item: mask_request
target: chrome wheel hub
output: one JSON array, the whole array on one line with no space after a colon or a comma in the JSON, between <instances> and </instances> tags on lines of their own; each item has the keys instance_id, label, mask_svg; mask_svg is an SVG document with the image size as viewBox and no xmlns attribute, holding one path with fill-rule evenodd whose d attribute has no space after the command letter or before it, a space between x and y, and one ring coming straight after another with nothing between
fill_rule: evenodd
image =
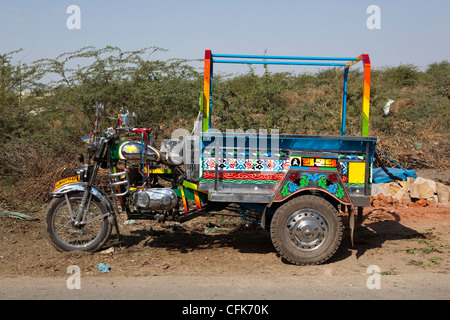
<instances>
[{"instance_id":1,"label":"chrome wheel hub","mask_svg":"<svg viewBox=\"0 0 450 320\"><path fill-rule=\"evenodd\" d=\"M295 212L288 218L285 231L285 236L300 250L309 251L317 249L322 245L328 234L328 222L319 211L311 209L302 209Z\"/></svg>"}]
</instances>

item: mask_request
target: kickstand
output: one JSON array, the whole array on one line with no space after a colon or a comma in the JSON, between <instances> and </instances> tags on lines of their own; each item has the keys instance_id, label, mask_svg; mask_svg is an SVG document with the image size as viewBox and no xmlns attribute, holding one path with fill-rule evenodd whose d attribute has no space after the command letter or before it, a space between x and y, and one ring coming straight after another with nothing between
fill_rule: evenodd
<instances>
[{"instance_id":1,"label":"kickstand","mask_svg":"<svg viewBox=\"0 0 450 320\"><path fill-rule=\"evenodd\" d=\"M114 226L116 230L117 239L119 242L120 238L120 233L118 224L117 219L118 218L114 215L111 215L108 217L110 224L111 222Z\"/></svg>"},{"instance_id":2,"label":"kickstand","mask_svg":"<svg viewBox=\"0 0 450 320\"><path fill-rule=\"evenodd\" d=\"M354 209L350 208L349 209L349 220L350 230L351 242L353 248L354 246L354 236L355 220Z\"/></svg>"}]
</instances>

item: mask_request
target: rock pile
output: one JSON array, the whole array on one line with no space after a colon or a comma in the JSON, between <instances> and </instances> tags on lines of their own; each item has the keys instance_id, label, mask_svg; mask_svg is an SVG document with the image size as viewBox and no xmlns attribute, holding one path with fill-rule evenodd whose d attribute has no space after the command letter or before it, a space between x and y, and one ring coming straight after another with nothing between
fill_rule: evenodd
<instances>
[{"instance_id":1,"label":"rock pile","mask_svg":"<svg viewBox=\"0 0 450 320\"><path fill-rule=\"evenodd\" d=\"M373 207L383 207L395 205L402 205L410 207L420 207L440 205L449 205L450 187L438 182L420 177L416 178L408 177L406 181L393 181L385 183L373 184L372 186L371 203Z\"/></svg>"}]
</instances>

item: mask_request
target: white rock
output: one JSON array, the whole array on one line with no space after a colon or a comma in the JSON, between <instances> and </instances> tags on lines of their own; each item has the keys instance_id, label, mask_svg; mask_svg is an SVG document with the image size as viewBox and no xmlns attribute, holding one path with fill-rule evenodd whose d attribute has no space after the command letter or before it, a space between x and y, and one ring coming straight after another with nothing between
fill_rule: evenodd
<instances>
[{"instance_id":1,"label":"white rock","mask_svg":"<svg viewBox=\"0 0 450 320\"><path fill-rule=\"evenodd\" d=\"M411 198L423 199L432 198L436 193L436 182L432 180L423 178L418 176L410 186L410 194Z\"/></svg>"}]
</instances>

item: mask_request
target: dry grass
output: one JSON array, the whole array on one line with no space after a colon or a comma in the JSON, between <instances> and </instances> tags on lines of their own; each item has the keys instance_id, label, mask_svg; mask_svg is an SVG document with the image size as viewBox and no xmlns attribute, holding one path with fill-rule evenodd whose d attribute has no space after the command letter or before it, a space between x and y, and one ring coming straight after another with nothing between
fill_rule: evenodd
<instances>
[{"instance_id":1,"label":"dry grass","mask_svg":"<svg viewBox=\"0 0 450 320\"><path fill-rule=\"evenodd\" d=\"M34 207L35 205L47 202L50 198L49 192L53 189L54 183L62 178L74 175L74 169L80 166L74 154L66 154L56 155L53 150L45 148L35 143L18 143L14 151L0 155L0 159L8 170L4 175L8 183L2 185L0 189L0 205L5 208L12 210L23 210L24 206L29 207Z\"/></svg>"}]
</instances>

